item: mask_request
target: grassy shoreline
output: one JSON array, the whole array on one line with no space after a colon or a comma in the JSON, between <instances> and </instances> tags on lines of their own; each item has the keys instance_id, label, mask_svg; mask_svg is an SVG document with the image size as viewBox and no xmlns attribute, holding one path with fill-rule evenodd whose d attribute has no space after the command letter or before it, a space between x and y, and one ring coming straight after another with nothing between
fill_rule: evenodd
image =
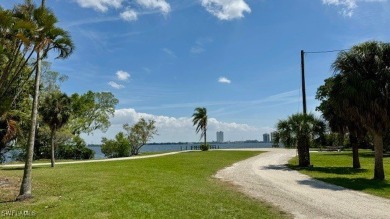
<instances>
[{"instance_id":1,"label":"grassy shoreline","mask_svg":"<svg viewBox=\"0 0 390 219\"><path fill-rule=\"evenodd\" d=\"M374 153L370 150L361 150L360 155L361 169L352 169L352 151L334 152L325 152L311 153L311 162L314 166L311 168L306 168L302 169L297 166L297 156L289 161L289 167L318 180L337 185L354 190L390 199L390 180L381 181L372 179L374 174ZM385 175L389 180L390 176L390 157L384 157L383 161L384 163Z\"/></svg>"},{"instance_id":2,"label":"grassy shoreline","mask_svg":"<svg viewBox=\"0 0 390 219\"><path fill-rule=\"evenodd\" d=\"M61 159L55 160L56 163L71 162L98 160L113 159L111 158L94 158L92 159L82 159L84 160L76 159ZM147 156L161 154L175 152L177 151L157 151L155 152L143 152L136 156L137 157ZM5 167L8 165L23 164L26 162L20 161L13 161L1 164L0 165L0 169L2 166ZM40 160L35 160L34 159L33 164L40 164L45 163L50 164L51 160L49 159L38 159Z\"/></svg>"},{"instance_id":3,"label":"grassy shoreline","mask_svg":"<svg viewBox=\"0 0 390 219\"><path fill-rule=\"evenodd\" d=\"M216 171L244 159L259 154L259 152L241 151L211 151L205 152L184 153L163 157L148 159L118 161L107 163L96 163L74 164L58 166L53 169L48 167L36 167L33 171L33 189L34 199L24 203L14 202L0 204L2 210L25 210L34 211L39 218L72 218L76 217L113 218L200 218L277 218L289 217L284 213L269 205L247 197L226 184L212 178ZM0 177L6 177L16 179L21 177L22 170L18 169L0 170ZM0 197L0 201L5 202L13 197ZM0 187L0 194L4 194Z\"/></svg>"}]
</instances>

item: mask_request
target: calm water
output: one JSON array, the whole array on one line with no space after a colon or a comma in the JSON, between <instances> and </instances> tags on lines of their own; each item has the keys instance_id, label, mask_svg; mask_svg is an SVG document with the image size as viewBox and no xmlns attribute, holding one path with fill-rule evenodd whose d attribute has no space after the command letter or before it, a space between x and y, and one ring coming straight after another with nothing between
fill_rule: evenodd
<instances>
[{"instance_id":1,"label":"calm water","mask_svg":"<svg viewBox=\"0 0 390 219\"><path fill-rule=\"evenodd\" d=\"M188 143L190 144L172 144L150 145L145 145L140 149L140 153L147 152L173 151L190 150L191 146L195 145L199 146L199 144L194 144ZM270 148L272 147L272 143L212 143L211 145L219 147L221 149L229 149L250 148ZM99 146L89 146L89 148L95 151L95 159L101 159L105 157L103 153L101 151L101 147Z\"/></svg>"},{"instance_id":2,"label":"calm water","mask_svg":"<svg viewBox=\"0 0 390 219\"><path fill-rule=\"evenodd\" d=\"M145 145L141 148L140 153L147 152L156 152L173 151L190 150L192 145L193 147L194 145L199 146L199 144L198 144L188 143L190 144L172 144L150 145ZM215 146L220 149L227 149L252 148L270 148L272 147L272 143L211 143L211 145ZM95 151L95 155L94 159L100 159L105 158L105 156L101 151L101 147L99 146L89 146L87 147ZM6 156L6 162L12 161L11 156L11 152L7 152L5 158Z\"/></svg>"}]
</instances>

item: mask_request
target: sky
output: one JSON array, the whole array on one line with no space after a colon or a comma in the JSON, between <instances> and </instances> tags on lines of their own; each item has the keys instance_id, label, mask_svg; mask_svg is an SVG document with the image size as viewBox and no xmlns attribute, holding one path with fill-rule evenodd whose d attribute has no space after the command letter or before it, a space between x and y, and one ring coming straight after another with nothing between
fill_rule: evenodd
<instances>
[{"instance_id":1,"label":"sky","mask_svg":"<svg viewBox=\"0 0 390 219\"><path fill-rule=\"evenodd\" d=\"M197 142L201 136L196 134L191 117L196 107L206 107L208 112L208 141L216 140L216 131L224 131L224 141L263 140L261 135L275 130L276 123L294 113L302 112L300 51L316 52L348 49L367 40L390 42L390 0L164 0L47 0L46 5L53 10L59 20L59 26L69 31L76 47L71 57L65 60L55 60L51 55L52 69L70 78L60 86L67 94L84 93L90 90L97 92L110 91L119 99L110 129L105 133L98 131L90 135L82 135L88 143L99 144L102 137L112 138L121 131L124 123L133 124L142 118L155 120L158 131L152 142ZM331 66L338 52L322 53L305 53L305 60L307 104L308 111L320 116L315 110L319 103L315 98L316 90L333 72ZM20 1L2 0L0 5L7 8Z\"/></svg>"}]
</instances>

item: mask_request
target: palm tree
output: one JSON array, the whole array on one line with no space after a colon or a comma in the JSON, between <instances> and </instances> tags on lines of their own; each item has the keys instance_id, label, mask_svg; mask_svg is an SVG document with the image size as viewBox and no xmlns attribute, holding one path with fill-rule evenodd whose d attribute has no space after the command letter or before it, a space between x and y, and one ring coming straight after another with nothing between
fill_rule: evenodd
<instances>
[{"instance_id":1,"label":"palm tree","mask_svg":"<svg viewBox=\"0 0 390 219\"><path fill-rule=\"evenodd\" d=\"M280 139L285 146L286 147L297 147L298 151L299 161L299 167L308 167L310 164L310 159L309 146L313 143L314 139L320 138L324 134L325 128L324 122L316 118L315 118L313 114L306 114L308 115L298 113L293 115L289 116L287 120L280 120L277 125L277 130L280 136Z\"/></svg>"},{"instance_id":2,"label":"palm tree","mask_svg":"<svg viewBox=\"0 0 390 219\"><path fill-rule=\"evenodd\" d=\"M343 97L339 95L330 95L332 94L336 94L331 92L336 77L331 77L325 80L325 84L319 87L317 91L316 98L321 101L321 105L317 107L317 110L322 112L324 118L327 120L332 131L339 133L340 136L344 136L345 132L349 132L349 138L353 153L353 168L357 169L361 167L359 158L359 154L358 150L359 142L367 131L354 120L351 120L348 114L348 111L345 111L337 102L343 101Z\"/></svg>"},{"instance_id":3,"label":"palm tree","mask_svg":"<svg viewBox=\"0 0 390 219\"><path fill-rule=\"evenodd\" d=\"M196 124L196 133L199 133L201 130L201 139L203 136L204 140L204 145L206 148L207 144L207 140L206 136L207 130L207 119L208 121L207 114L207 109L203 107L198 107L193 111L195 111L192 116L193 118L193 123L194 127Z\"/></svg>"},{"instance_id":4,"label":"palm tree","mask_svg":"<svg viewBox=\"0 0 390 219\"><path fill-rule=\"evenodd\" d=\"M283 143L286 148L291 148L296 146L296 140L294 137L288 120L280 120L277 124L277 128L279 135L279 140Z\"/></svg>"},{"instance_id":5,"label":"palm tree","mask_svg":"<svg viewBox=\"0 0 390 219\"><path fill-rule=\"evenodd\" d=\"M351 50L340 52L337 58L333 64L333 68L336 74L334 80L334 84L331 91L331 96L337 96L340 98L335 98L336 105L345 112L344 114L350 120L356 121L359 126L367 130L373 137L375 153L375 162L374 179L382 180L385 178L383 164L383 138L386 132L390 127L390 67L390 43L371 41L354 46Z\"/></svg>"},{"instance_id":6,"label":"palm tree","mask_svg":"<svg viewBox=\"0 0 390 219\"><path fill-rule=\"evenodd\" d=\"M24 20L32 21L35 26L34 31L30 34L29 39L34 45L33 48L37 55L35 79L35 87L31 117L31 128L29 136L27 155L23 178L20 193L17 199L22 200L32 197L31 192L31 181L32 163L33 157L35 136L37 120L39 91L41 68L41 60L47 57L49 51L55 51L59 54L57 58L65 59L72 53L74 46L68 32L56 26L58 21L54 14L44 6L45 1L43 0L39 8L35 7L30 0L26 0L24 7L31 8L31 10L20 10L20 14L24 15ZM18 8L15 9L18 13Z\"/></svg>"},{"instance_id":7,"label":"palm tree","mask_svg":"<svg viewBox=\"0 0 390 219\"><path fill-rule=\"evenodd\" d=\"M66 94L58 92L53 92L47 96L44 100L42 105L39 110L42 117L43 122L49 126L51 131L50 139L51 141L51 167L54 167L55 159L55 136L56 132L66 124L71 114L71 103L70 99Z\"/></svg>"},{"instance_id":8,"label":"palm tree","mask_svg":"<svg viewBox=\"0 0 390 219\"><path fill-rule=\"evenodd\" d=\"M30 7L26 6L24 7L18 6L18 11L14 10L4 10L0 8L0 100L1 104L0 109L0 116L10 110L12 104L25 87L24 86L28 81L34 70L28 65L34 52L31 34L35 29L33 22L24 18L26 17L19 16L19 11L25 11L25 12L30 11Z\"/></svg>"}]
</instances>

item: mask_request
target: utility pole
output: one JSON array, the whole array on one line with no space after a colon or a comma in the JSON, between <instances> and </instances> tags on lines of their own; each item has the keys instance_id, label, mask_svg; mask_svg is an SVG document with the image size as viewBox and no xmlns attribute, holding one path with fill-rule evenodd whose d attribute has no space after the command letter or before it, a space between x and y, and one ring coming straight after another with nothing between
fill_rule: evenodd
<instances>
[{"instance_id":1,"label":"utility pole","mask_svg":"<svg viewBox=\"0 0 390 219\"><path fill-rule=\"evenodd\" d=\"M302 85L302 90L303 106L303 114L306 115L307 113L306 101L306 97L305 80L305 74L304 61L305 63L304 58L304 50L301 50L301 69Z\"/></svg>"}]
</instances>

